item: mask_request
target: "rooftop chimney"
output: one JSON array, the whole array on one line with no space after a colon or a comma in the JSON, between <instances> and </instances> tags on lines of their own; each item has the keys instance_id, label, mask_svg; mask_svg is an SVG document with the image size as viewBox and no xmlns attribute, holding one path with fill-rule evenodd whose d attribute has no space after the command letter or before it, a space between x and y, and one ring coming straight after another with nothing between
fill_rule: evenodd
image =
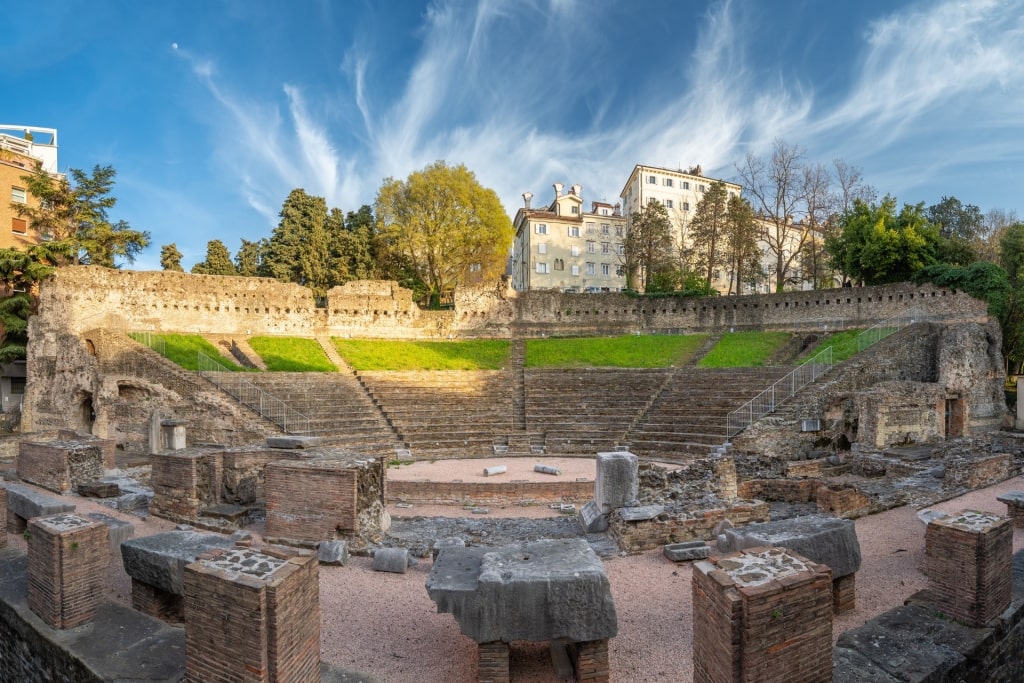
<instances>
[{"instance_id":1,"label":"rooftop chimney","mask_svg":"<svg viewBox=\"0 0 1024 683\"><path fill-rule=\"evenodd\" d=\"M578 197L582 195L581 194L582 186L579 184L575 184L571 186L571 194L572 194Z\"/></svg>"},{"instance_id":2,"label":"rooftop chimney","mask_svg":"<svg viewBox=\"0 0 1024 683\"><path fill-rule=\"evenodd\" d=\"M563 189L563 184L559 182L554 182L553 186L555 193L555 197L556 199L560 197Z\"/></svg>"},{"instance_id":3,"label":"rooftop chimney","mask_svg":"<svg viewBox=\"0 0 1024 683\"><path fill-rule=\"evenodd\" d=\"M529 192L525 192L522 194L525 204L525 209L529 210L531 207L531 201L534 193Z\"/></svg>"}]
</instances>

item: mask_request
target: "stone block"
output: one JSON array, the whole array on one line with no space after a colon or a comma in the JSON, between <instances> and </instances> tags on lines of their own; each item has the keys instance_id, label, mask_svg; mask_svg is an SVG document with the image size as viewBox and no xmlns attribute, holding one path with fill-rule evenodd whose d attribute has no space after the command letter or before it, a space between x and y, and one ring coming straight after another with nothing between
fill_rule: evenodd
<instances>
[{"instance_id":1,"label":"stone block","mask_svg":"<svg viewBox=\"0 0 1024 683\"><path fill-rule=\"evenodd\" d=\"M319 544L317 550L317 555L318 561L322 564L343 566L348 563L349 556L347 542L335 540L333 541L324 541Z\"/></svg>"},{"instance_id":2,"label":"stone block","mask_svg":"<svg viewBox=\"0 0 1024 683\"><path fill-rule=\"evenodd\" d=\"M1024 491L1012 491L997 497L997 501L1004 503L1007 507L1007 515L1013 522L1014 526L1019 528L1024 527Z\"/></svg>"},{"instance_id":3,"label":"stone block","mask_svg":"<svg viewBox=\"0 0 1024 683\"><path fill-rule=\"evenodd\" d=\"M540 473L552 475L560 475L561 473L557 467L545 465L535 465L534 470L535 472Z\"/></svg>"},{"instance_id":4,"label":"stone block","mask_svg":"<svg viewBox=\"0 0 1024 683\"><path fill-rule=\"evenodd\" d=\"M638 495L639 486L638 459L636 455L628 452L597 453L596 460L595 501L602 513L606 514L635 500Z\"/></svg>"},{"instance_id":5,"label":"stone block","mask_svg":"<svg viewBox=\"0 0 1024 683\"><path fill-rule=\"evenodd\" d=\"M433 543L431 551L432 558L436 560L437 556L443 551L450 548L465 548L466 544L465 540L459 537L448 537L446 538L438 539Z\"/></svg>"},{"instance_id":6,"label":"stone block","mask_svg":"<svg viewBox=\"0 0 1024 683\"><path fill-rule=\"evenodd\" d=\"M102 523L107 527L109 543L112 557L121 558L120 547L123 542L131 539L134 535L134 525L128 521L115 518L111 516L101 513L88 513L84 516L93 521Z\"/></svg>"},{"instance_id":7,"label":"stone block","mask_svg":"<svg viewBox=\"0 0 1024 683\"><path fill-rule=\"evenodd\" d=\"M733 552L749 548L764 546L784 547L816 563L827 565L831 569L833 578L846 576L859 570L861 563L861 553L854 523L848 520L822 515L808 515L789 519L748 525L740 528L726 529L718 540L718 550L722 552Z\"/></svg>"},{"instance_id":8,"label":"stone block","mask_svg":"<svg viewBox=\"0 0 1024 683\"><path fill-rule=\"evenodd\" d=\"M472 547L447 549L437 557L426 584L428 595L437 605L439 612L453 613L463 633L479 643L520 640L543 641L562 639L579 642L608 639L617 633L617 617L608 579L601 561L584 539L547 539L495 548Z\"/></svg>"},{"instance_id":9,"label":"stone block","mask_svg":"<svg viewBox=\"0 0 1024 683\"><path fill-rule=\"evenodd\" d=\"M121 495L120 487L115 482L91 481L78 484L77 488L77 492L80 496L98 498L112 498Z\"/></svg>"},{"instance_id":10,"label":"stone block","mask_svg":"<svg viewBox=\"0 0 1024 683\"><path fill-rule=\"evenodd\" d=\"M75 511L75 505L45 494L40 493L28 487L15 484L7 483L5 487L7 491L7 530L12 533L20 533L24 531L27 520L37 517L48 516L61 513L70 513Z\"/></svg>"},{"instance_id":11,"label":"stone block","mask_svg":"<svg viewBox=\"0 0 1024 683\"><path fill-rule=\"evenodd\" d=\"M665 512L665 507L661 505L647 505L643 506L623 507L618 509L617 513L622 520L628 522L639 522L654 519Z\"/></svg>"},{"instance_id":12,"label":"stone block","mask_svg":"<svg viewBox=\"0 0 1024 683\"><path fill-rule=\"evenodd\" d=\"M126 541L121 545L123 565L127 574L134 579L169 593L179 596L184 595L184 571L186 566L196 561L196 557L213 550L231 548L235 543L229 536L191 531L169 531Z\"/></svg>"},{"instance_id":13,"label":"stone block","mask_svg":"<svg viewBox=\"0 0 1024 683\"><path fill-rule=\"evenodd\" d=\"M373 555L372 569L376 571L405 574L410 564L410 558L408 550L404 548L378 548Z\"/></svg>"},{"instance_id":14,"label":"stone block","mask_svg":"<svg viewBox=\"0 0 1024 683\"><path fill-rule=\"evenodd\" d=\"M577 515L578 520L585 533L598 533L606 531L609 525L606 515L602 514L595 501L587 501L580 509Z\"/></svg>"},{"instance_id":15,"label":"stone block","mask_svg":"<svg viewBox=\"0 0 1024 683\"><path fill-rule=\"evenodd\" d=\"M100 442L90 439L41 442L23 441L19 443L17 459L17 470L19 478L24 481L57 493L74 491L79 484L98 479L104 475L104 450Z\"/></svg>"},{"instance_id":16,"label":"stone block","mask_svg":"<svg viewBox=\"0 0 1024 683\"><path fill-rule=\"evenodd\" d=\"M271 436L266 438L266 445L271 448L288 449L303 449L316 447L322 445L323 441L322 437L310 436L282 436Z\"/></svg>"},{"instance_id":17,"label":"stone block","mask_svg":"<svg viewBox=\"0 0 1024 683\"><path fill-rule=\"evenodd\" d=\"M676 562L697 560L708 558L711 554L711 548L704 541L691 541L687 542L668 544L664 546L663 551L664 556L668 559Z\"/></svg>"},{"instance_id":18,"label":"stone block","mask_svg":"<svg viewBox=\"0 0 1024 683\"><path fill-rule=\"evenodd\" d=\"M0 484L0 549L6 548L7 544L7 517L8 513L7 506L7 491L5 487Z\"/></svg>"}]
</instances>

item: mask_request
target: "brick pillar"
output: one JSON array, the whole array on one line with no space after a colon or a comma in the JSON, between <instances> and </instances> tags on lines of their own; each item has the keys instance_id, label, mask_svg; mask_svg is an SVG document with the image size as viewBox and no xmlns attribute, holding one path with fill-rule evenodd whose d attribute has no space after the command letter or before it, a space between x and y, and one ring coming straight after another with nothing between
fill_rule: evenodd
<instances>
[{"instance_id":1,"label":"brick pillar","mask_svg":"<svg viewBox=\"0 0 1024 683\"><path fill-rule=\"evenodd\" d=\"M7 491L5 487L0 486L0 549L7 547L7 517L8 513L7 506Z\"/></svg>"},{"instance_id":2,"label":"brick pillar","mask_svg":"<svg viewBox=\"0 0 1024 683\"><path fill-rule=\"evenodd\" d=\"M104 594L103 579L109 570L110 552L107 527L103 524L72 514L60 514L52 516L34 518L28 521L28 604L31 610L50 626L56 629L68 629L91 621Z\"/></svg>"},{"instance_id":3,"label":"brick pillar","mask_svg":"<svg viewBox=\"0 0 1024 683\"><path fill-rule=\"evenodd\" d=\"M478 644L478 683L510 683L509 660L509 644L501 641L494 641Z\"/></svg>"},{"instance_id":4,"label":"brick pillar","mask_svg":"<svg viewBox=\"0 0 1024 683\"><path fill-rule=\"evenodd\" d=\"M610 675L608 652L608 639L574 643L570 650L573 655L573 663L576 671L577 681L581 683L609 683Z\"/></svg>"},{"instance_id":5,"label":"brick pillar","mask_svg":"<svg viewBox=\"0 0 1024 683\"><path fill-rule=\"evenodd\" d=\"M150 585L142 581L132 578L132 608L147 615L169 623L180 624L184 623L184 602L183 597Z\"/></svg>"},{"instance_id":6,"label":"brick pillar","mask_svg":"<svg viewBox=\"0 0 1024 683\"><path fill-rule=\"evenodd\" d=\"M694 683L724 683L764 681L785 681L789 683L832 683L832 582L829 568L779 548L753 548L695 563L693 574L693 645Z\"/></svg>"},{"instance_id":7,"label":"brick pillar","mask_svg":"<svg viewBox=\"0 0 1024 683\"><path fill-rule=\"evenodd\" d=\"M315 557L302 556L285 559L250 548L237 548L208 555L185 567L186 679L193 683L230 680L258 683L320 683L320 630L318 564Z\"/></svg>"},{"instance_id":8,"label":"brick pillar","mask_svg":"<svg viewBox=\"0 0 1024 683\"><path fill-rule=\"evenodd\" d=\"M1014 491L997 497L997 501L1005 503L1007 507L1007 514L1016 528L1024 528L1024 492L1020 491Z\"/></svg>"},{"instance_id":9,"label":"brick pillar","mask_svg":"<svg viewBox=\"0 0 1024 683\"><path fill-rule=\"evenodd\" d=\"M966 510L960 513L934 520L927 525L925 566L929 581L928 591L934 606L950 619L962 621L970 626L983 627L1008 608L1011 598L1013 528L1009 519L989 513Z\"/></svg>"},{"instance_id":10,"label":"brick pillar","mask_svg":"<svg viewBox=\"0 0 1024 683\"><path fill-rule=\"evenodd\" d=\"M855 572L845 576L834 579L832 584L833 600L833 610L834 614L841 614L855 609Z\"/></svg>"}]
</instances>

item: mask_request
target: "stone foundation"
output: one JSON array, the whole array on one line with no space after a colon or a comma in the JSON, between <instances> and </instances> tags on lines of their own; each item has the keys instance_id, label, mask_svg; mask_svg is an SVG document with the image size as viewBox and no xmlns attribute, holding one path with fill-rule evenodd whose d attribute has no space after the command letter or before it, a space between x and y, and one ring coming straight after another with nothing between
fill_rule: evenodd
<instances>
[{"instance_id":1,"label":"stone foundation","mask_svg":"<svg viewBox=\"0 0 1024 683\"><path fill-rule=\"evenodd\" d=\"M34 518L28 522L28 606L46 623L54 629L68 629L91 621L104 594L103 582L110 560L107 527L102 524L73 514L61 514L48 517Z\"/></svg>"},{"instance_id":2,"label":"stone foundation","mask_svg":"<svg viewBox=\"0 0 1024 683\"><path fill-rule=\"evenodd\" d=\"M832 598L830 569L776 548L753 548L697 562L693 572L693 615L693 643L694 683L731 683L735 681L773 680L791 683L832 682Z\"/></svg>"},{"instance_id":3,"label":"stone foundation","mask_svg":"<svg viewBox=\"0 0 1024 683\"><path fill-rule=\"evenodd\" d=\"M1004 612L1010 603L1012 588L1012 557L1013 527L1009 520L989 513L965 511L958 514L936 519L929 523L926 530L926 553L925 568L929 581L928 593L930 602L950 620L959 620L970 626L984 626Z\"/></svg>"},{"instance_id":4,"label":"stone foundation","mask_svg":"<svg viewBox=\"0 0 1024 683\"><path fill-rule=\"evenodd\" d=\"M845 613L855 609L856 579L856 574L850 574L848 575L834 579L832 583L833 611L836 615Z\"/></svg>"},{"instance_id":5,"label":"stone foundation","mask_svg":"<svg viewBox=\"0 0 1024 683\"><path fill-rule=\"evenodd\" d=\"M186 672L189 681L242 680L263 683L291 682L298 683L320 683L320 633L318 563L313 556L298 556L284 559L247 548L238 548L205 557L190 565L185 570Z\"/></svg>"},{"instance_id":6,"label":"stone foundation","mask_svg":"<svg viewBox=\"0 0 1024 683\"><path fill-rule=\"evenodd\" d=\"M104 476L105 456L102 446L96 441L68 441L34 442L24 441L20 443L17 459L17 472L20 479L57 493L73 492L79 484L93 481Z\"/></svg>"},{"instance_id":7,"label":"stone foundation","mask_svg":"<svg viewBox=\"0 0 1024 683\"><path fill-rule=\"evenodd\" d=\"M973 454L968 456L949 458L945 464L945 475L943 479L943 488L961 488L978 489L1009 479L1012 465L1010 455L1002 453L981 456Z\"/></svg>"},{"instance_id":8,"label":"stone foundation","mask_svg":"<svg viewBox=\"0 0 1024 683\"><path fill-rule=\"evenodd\" d=\"M998 501L1007 505L1007 514L1016 528L1024 528L1024 491L1013 491L996 498Z\"/></svg>"},{"instance_id":9,"label":"stone foundation","mask_svg":"<svg viewBox=\"0 0 1024 683\"><path fill-rule=\"evenodd\" d=\"M768 503L758 500L741 500L724 507L693 511L666 512L651 519L640 521L626 521L616 512L609 516L609 532L620 548L627 553L638 553L671 543L695 540L708 540L714 537L713 529L724 519L728 519L736 526L769 520L770 508Z\"/></svg>"},{"instance_id":10,"label":"stone foundation","mask_svg":"<svg viewBox=\"0 0 1024 683\"><path fill-rule=\"evenodd\" d=\"M7 503L7 489L0 484L0 549L6 548L7 544L7 518L8 514Z\"/></svg>"},{"instance_id":11,"label":"stone foundation","mask_svg":"<svg viewBox=\"0 0 1024 683\"><path fill-rule=\"evenodd\" d=\"M132 608L142 613L165 622L179 624L184 623L184 601L183 596L168 592L132 577Z\"/></svg>"}]
</instances>

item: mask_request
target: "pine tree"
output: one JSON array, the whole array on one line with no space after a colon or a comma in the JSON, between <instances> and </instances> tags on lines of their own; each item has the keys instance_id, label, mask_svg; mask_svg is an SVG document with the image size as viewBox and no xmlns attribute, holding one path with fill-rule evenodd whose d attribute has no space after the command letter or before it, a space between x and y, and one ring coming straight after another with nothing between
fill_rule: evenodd
<instances>
[{"instance_id":1,"label":"pine tree","mask_svg":"<svg viewBox=\"0 0 1024 683\"><path fill-rule=\"evenodd\" d=\"M237 275L238 271L231 259L230 253L224 244L219 240L210 240L207 245L207 252L205 260L194 265L190 271L194 274L225 275Z\"/></svg>"},{"instance_id":2,"label":"pine tree","mask_svg":"<svg viewBox=\"0 0 1024 683\"><path fill-rule=\"evenodd\" d=\"M726 264L725 244L728 219L727 213L729 198L725 184L721 181L714 181L697 205L694 216L689 225L692 264L710 288L712 284L715 271Z\"/></svg>"},{"instance_id":3,"label":"pine tree","mask_svg":"<svg viewBox=\"0 0 1024 683\"><path fill-rule=\"evenodd\" d=\"M183 268L181 265L182 254L177 248L175 243L170 243L161 247L160 263L163 270L166 271L183 272Z\"/></svg>"}]
</instances>

